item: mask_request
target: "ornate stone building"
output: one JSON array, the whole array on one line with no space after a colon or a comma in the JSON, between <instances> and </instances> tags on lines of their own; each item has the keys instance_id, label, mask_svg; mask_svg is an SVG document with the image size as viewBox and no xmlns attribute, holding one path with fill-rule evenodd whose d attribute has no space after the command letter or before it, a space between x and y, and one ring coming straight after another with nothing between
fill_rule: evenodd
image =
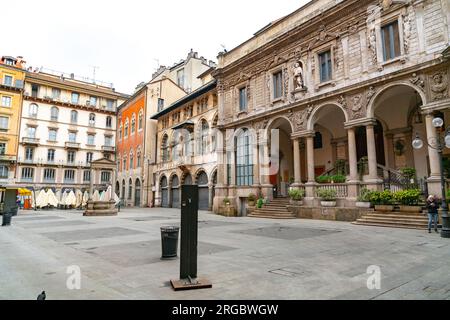
<instances>
[{"instance_id":1,"label":"ornate stone building","mask_svg":"<svg viewBox=\"0 0 450 320\"><path fill-rule=\"evenodd\" d=\"M259 31L250 39L229 52L220 54L216 76L219 106L219 128L223 136L218 142L218 182L214 207L216 213L226 197L238 211L242 211L249 193L261 193L266 198L285 196L289 187L305 188L307 205L318 205L316 194L316 177L336 170L338 164L345 165L346 182L321 186L338 190L339 206L353 206L361 187L382 188L385 178L405 167L416 167L418 177L427 177L429 191L438 194L440 171L437 151L431 148L413 150L411 143L416 134L430 141L437 135L431 121L437 113L449 124L449 61L443 53L448 46L450 34L450 3L446 0L404 1L384 0L314 0L294 12Z\"/></svg>"}]
</instances>

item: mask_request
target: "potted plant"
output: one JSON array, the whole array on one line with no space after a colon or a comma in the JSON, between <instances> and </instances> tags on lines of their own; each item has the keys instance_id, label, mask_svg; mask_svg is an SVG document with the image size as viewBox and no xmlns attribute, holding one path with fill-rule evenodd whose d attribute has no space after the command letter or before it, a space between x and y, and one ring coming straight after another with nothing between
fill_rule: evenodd
<instances>
[{"instance_id":1,"label":"potted plant","mask_svg":"<svg viewBox=\"0 0 450 320\"><path fill-rule=\"evenodd\" d=\"M298 206L302 206L303 204L303 200L305 193L303 190L295 188L289 190L288 194L290 198L290 204L293 205Z\"/></svg>"},{"instance_id":2,"label":"potted plant","mask_svg":"<svg viewBox=\"0 0 450 320\"><path fill-rule=\"evenodd\" d=\"M383 191L374 191L370 193L370 202L375 205L375 210L378 211L391 212L394 210L394 206L392 204L393 200L393 196L391 191L389 190L385 190Z\"/></svg>"},{"instance_id":3,"label":"potted plant","mask_svg":"<svg viewBox=\"0 0 450 320\"><path fill-rule=\"evenodd\" d=\"M320 188L316 191L317 195L321 200L321 206L324 207L336 207L336 203L337 193L335 190L331 189Z\"/></svg>"},{"instance_id":4,"label":"potted plant","mask_svg":"<svg viewBox=\"0 0 450 320\"><path fill-rule=\"evenodd\" d=\"M229 206L231 202L230 202L229 198L225 197L223 200L223 202L225 206Z\"/></svg>"},{"instance_id":5,"label":"potted plant","mask_svg":"<svg viewBox=\"0 0 450 320\"><path fill-rule=\"evenodd\" d=\"M416 169L414 168L406 167L400 170L405 179L407 179L409 184L414 184L416 176Z\"/></svg>"},{"instance_id":6,"label":"potted plant","mask_svg":"<svg viewBox=\"0 0 450 320\"><path fill-rule=\"evenodd\" d=\"M248 199L248 206L250 207L254 207L255 205L256 196L252 193L251 192L248 196L247 201Z\"/></svg>"},{"instance_id":7,"label":"potted plant","mask_svg":"<svg viewBox=\"0 0 450 320\"><path fill-rule=\"evenodd\" d=\"M356 207L361 208L370 208L372 204L371 204L370 200L371 192L370 190L366 188L362 188L360 192L360 194L357 199L356 206Z\"/></svg>"},{"instance_id":8,"label":"potted plant","mask_svg":"<svg viewBox=\"0 0 450 320\"><path fill-rule=\"evenodd\" d=\"M403 212L412 212L419 213L422 211L422 207L419 204L421 196L421 194L420 190L416 189L410 189L408 190L404 190L395 192L393 196L395 200L399 203L400 211Z\"/></svg>"}]
</instances>

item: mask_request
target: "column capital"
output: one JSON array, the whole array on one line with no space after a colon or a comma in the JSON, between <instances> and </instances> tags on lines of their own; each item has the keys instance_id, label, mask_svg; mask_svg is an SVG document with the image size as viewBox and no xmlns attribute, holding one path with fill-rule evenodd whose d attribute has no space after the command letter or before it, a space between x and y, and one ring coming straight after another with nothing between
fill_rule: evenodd
<instances>
[{"instance_id":1,"label":"column capital","mask_svg":"<svg viewBox=\"0 0 450 320\"><path fill-rule=\"evenodd\" d=\"M315 131L313 130L307 130L309 131L304 131L296 133L294 133L291 135L291 139L299 138L303 138L314 137L315 135Z\"/></svg>"},{"instance_id":2,"label":"column capital","mask_svg":"<svg viewBox=\"0 0 450 320\"><path fill-rule=\"evenodd\" d=\"M362 118L364 119L351 120L353 121L345 122L344 124L344 128L347 129L354 128L362 126L368 126L373 125L373 126L377 124L377 120L373 118Z\"/></svg>"}]
</instances>

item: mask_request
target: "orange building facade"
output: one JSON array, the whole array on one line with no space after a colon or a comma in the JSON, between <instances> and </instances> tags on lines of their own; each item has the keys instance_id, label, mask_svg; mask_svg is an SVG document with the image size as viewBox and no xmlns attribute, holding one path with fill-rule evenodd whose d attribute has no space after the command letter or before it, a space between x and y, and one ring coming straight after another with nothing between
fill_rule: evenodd
<instances>
[{"instance_id":1,"label":"orange building facade","mask_svg":"<svg viewBox=\"0 0 450 320\"><path fill-rule=\"evenodd\" d=\"M123 205L140 207L146 204L143 198L143 183L145 178L143 169L145 150L146 114L145 102L146 104L146 92L145 87L138 91L125 103L118 109L116 142L117 148L117 179L115 187L116 194L120 197Z\"/></svg>"}]
</instances>

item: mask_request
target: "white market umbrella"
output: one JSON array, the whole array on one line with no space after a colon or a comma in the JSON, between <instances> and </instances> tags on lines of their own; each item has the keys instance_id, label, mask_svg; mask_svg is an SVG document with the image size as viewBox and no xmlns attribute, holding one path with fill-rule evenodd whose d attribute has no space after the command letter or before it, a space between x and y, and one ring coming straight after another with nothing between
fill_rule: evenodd
<instances>
[{"instance_id":1,"label":"white market umbrella","mask_svg":"<svg viewBox=\"0 0 450 320\"><path fill-rule=\"evenodd\" d=\"M58 205L60 203L61 197L61 190L57 190L55 194L56 197L58 201Z\"/></svg>"},{"instance_id":2,"label":"white market umbrella","mask_svg":"<svg viewBox=\"0 0 450 320\"><path fill-rule=\"evenodd\" d=\"M119 197L116 193L114 193L114 197L115 205L118 205L120 202L121 201Z\"/></svg>"},{"instance_id":3,"label":"white market umbrella","mask_svg":"<svg viewBox=\"0 0 450 320\"><path fill-rule=\"evenodd\" d=\"M94 201L98 202L99 200L100 202L100 195L98 190L95 190L93 194L91 199Z\"/></svg>"},{"instance_id":4,"label":"white market umbrella","mask_svg":"<svg viewBox=\"0 0 450 320\"><path fill-rule=\"evenodd\" d=\"M36 191L34 191L33 193L32 191L31 201L31 205L33 209L36 207L35 200L36 202Z\"/></svg>"},{"instance_id":5,"label":"white market umbrella","mask_svg":"<svg viewBox=\"0 0 450 320\"><path fill-rule=\"evenodd\" d=\"M37 208L41 208L47 206L48 204L48 198L47 194L43 188L39 193L38 197L36 199L36 206Z\"/></svg>"},{"instance_id":6,"label":"white market umbrella","mask_svg":"<svg viewBox=\"0 0 450 320\"><path fill-rule=\"evenodd\" d=\"M48 205L53 206L51 207L56 207L58 206L58 202L57 198L55 194L52 190L53 189L48 189L46 196L47 196L47 201Z\"/></svg>"},{"instance_id":7,"label":"white market umbrella","mask_svg":"<svg viewBox=\"0 0 450 320\"><path fill-rule=\"evenodd\" d=\"M101 191L100 194L100 201L105 202L103 201L107 201L105 200L106 194L104 191Z\"/></svg>"},{"instance_id":8,"label":"white market umbrella","mask_svg":"<svg viewBox=\"0 0 450 320\"><path fill-rule=\"evenodd\" d=\"M78 208L82 206L83 198L83 192L82 194L81 190L77 189L76 192L76 202L75 207Z\"/></svg>"},{"instance_id":9,"label":"white market umbrella","mask_svg":"<svg viewBox=\"0 0 450 320\"><path fill-rule=\"evenodd\" d=\"M72 191L70 191L66 199L66 204L69 206L75 206L76 204L76 197L74 192Z\"/></svg>"},{"instance_id":10,"label":"white market umbrella","mask_svg":"<svg viewBox=\"0 0 450 320\"><path fill-rule=\"evenodd\" d=\"M68 193L67 195L67 192L63 192L62 195L60 202L61 205L63 206L67 205L66 201Z\"/></svg>"},{"instance_id":11,"label":"white market umbrella","mask_svg":"<svg viewBox=\"0 0 450 320\"><path fill-rule=\"evenodd\" d=\"M82 204L83 208L84 207L86 206L88 201L89 201L89 195L88 191L85 191L83 195Z\"/></svg>"}]
</instances>

